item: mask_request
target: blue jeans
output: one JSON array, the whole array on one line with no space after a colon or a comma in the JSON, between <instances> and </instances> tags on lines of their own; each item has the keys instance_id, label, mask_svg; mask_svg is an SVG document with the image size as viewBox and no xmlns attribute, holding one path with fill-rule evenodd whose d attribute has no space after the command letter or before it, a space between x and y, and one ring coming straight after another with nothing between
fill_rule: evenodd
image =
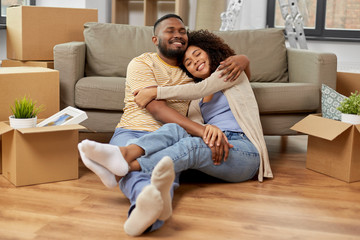
<instances>
[{"instance_id":1,"label":"blue jeans","mask_svg":"<svg viewBox=\"0 0 360 240\"><path fill-rule=\"evenodd\" d=\"M134 208L135 208L136 200L138 196L141 192L144 187L150 184L151 173L146 173L138 171L134 171L129 173L120 180L119 185L120 189L124 194L130 201L130 208L128 214L129 216ZM114 133L110 141L110 144L118 146L126 146L128 141L131 139L136 139L146 135L151 132L143 131L139 131L117 128ZM160 228L165 222L158 220L147 230L154 231ZM171 191L171 196L173 196L173 192L179 185L179 175L177 175L173 184Z\"/></svg>"},{"instance_id":2,"label":"blue jeans","mask_svg":"<svg viewBox=\"0 0 360 240\"><path fill-rule=\"evenodd\" d=\"M165 156L169 156L173 159L175 172L178 173L188 169L194 169L199 170L211 176L230 182L241 182L253 178L259 169L260 159L257 149L243 133L232 132L224 131L229 141L234 147L230 149L228 159L220 165L214 165L211 156L212 154L210 149L200 137L193 137L177 124L172 123L163 125L160 129L150 134L146 135L139 138L128 141L127 145L136 144L145 150L145 155L137 159L141 166L142 172L150 174L157 163Z\"/></svg>"}]
</instances>

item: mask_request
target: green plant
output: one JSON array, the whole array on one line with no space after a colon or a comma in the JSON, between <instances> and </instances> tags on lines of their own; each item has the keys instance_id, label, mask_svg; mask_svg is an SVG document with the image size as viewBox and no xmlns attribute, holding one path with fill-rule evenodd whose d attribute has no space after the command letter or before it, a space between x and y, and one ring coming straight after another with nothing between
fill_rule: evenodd
<instances>
[{"instance_id":1,"label":"green plant","mask_svg":"<svg viewBox=\"0 0 360 240\"><path fill-rule=\"evenodd\" d=\"M357 90L355 93L351 93L351 94L349 97L344 99L340 104L340 105L337 109L341 112L347 114L351 114L360 115L360 95Z\"/></svg>"},{"instance_id":2,"label":"green plant","mask_svg":"<svg viewBox=\"0 0 360 240\"><path fill-rule=\"evenodd\" d=\"M25 96L20 100L16 99L14 105L15 106L10 106L10 108L15 118L32 118L37 116L37 114L44 110L44 109L43 105L42 105L38 107L36 106L36 102L33 102L33 100Z\"/></svg>"}]
</instances>

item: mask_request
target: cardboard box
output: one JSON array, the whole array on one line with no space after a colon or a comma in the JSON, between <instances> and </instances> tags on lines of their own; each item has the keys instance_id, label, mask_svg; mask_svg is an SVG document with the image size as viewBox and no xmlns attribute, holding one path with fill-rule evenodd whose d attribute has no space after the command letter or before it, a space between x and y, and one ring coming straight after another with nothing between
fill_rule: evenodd
<instances>
[{"instance_id":1,"label":"cardboard box","mask_svg":"<svg viewBox=\"0 0 360 240\"><path fill-rule=\"evenodd\" d=\"M98 22L98 14L97 9L64 8L31 6L17 6L7 8L6 24L7 30L7 58L17 60L53 60L53 49L55 45L62 43L74 41L84 41L83 33L84 27L84 23L89 22Z\"/></svg>"},{"instance_id":2,"label":"cardboard box","mask_svg":"<svg viewBox=\"0 0 360 240\"><path fill-rule=\"evenodd\" d=\"M79 125L70 125L47 127L18 129L16 130L12 129L7 122L0 122L0 133L2 136L2 162L3 176L16 186L21 186L75 179L78 179L78 152L77 148L78 140L78 130L86 128Z\"/></svg>"},{"instance_id":3,"label":"cardboard box","mask_svg":"<svg viewBox=\"0 0 360 240\"><path fill-rule=\"evenodd\" d=\"M0 101L0 121L8 121L11 114L10 106L14 104L15 99L21 99L26 95L36 101L38 105L45 104L45 110L38 115L38 118L48 118L59 111L60 98L59 95L59 71L46 68L34 67L9 67L5 68L0 68L0 84L1 88Z\"/></svg>"},{"instance_id":4,"label":"cardboard box","mask_svg":"<svg viewBox=\"0 0 360 240\"><path fill-rule=\"evenodd\" d=\"M6 60L2 60L1 66L4 67L42 67L47 68L54 69L54 61L24 61L7 59Z\"/></svg>"},{"instance_id":5,"label":"cardboard box","mask_svg":"<svg viewBox=\"0 0 360 240\"><path fill-rule=\"evenodd\" d=\"M360 92L360 73L354 73L342 72L338 72L337 74L336 91L346 96L350 96L352 92L355 92L356 90Z\"/></svg>"},{"instance_id":6,"label":"cardboard box","mask_svg":"<svg viewBox=\"0 0 360 240\"><path fill-rule=\"evenodd\" d=\"M303 133L308 134L308 143L306 165L307 168L327 175L347 182L354 182L360 180L360 125L354 125L321 117L317 115L310 115L294 125L291 129Z\"/></svg>"}]
</instances>

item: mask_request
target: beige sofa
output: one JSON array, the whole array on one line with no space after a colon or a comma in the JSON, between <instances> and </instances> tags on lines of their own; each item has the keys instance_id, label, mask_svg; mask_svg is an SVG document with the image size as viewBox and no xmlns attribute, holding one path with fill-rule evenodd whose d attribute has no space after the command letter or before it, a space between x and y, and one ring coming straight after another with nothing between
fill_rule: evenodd
<instances>
[{"instance_id":1,"label":"beige sofa","mask_svg":"<svg viewBox=\"0 0 360 240\"><path fill-rule=\"evenodd\" d=\"M321 107L320 94L321 84L324 83L335 89L337 61L336 55L331 53L320 53L307 50L299 50L286 48L284 35L282 30L274 29L262 29L260 30L246 30L222 32L213 32L220 36L234 49L237 54L245 54L250 58L252 75L251 82L259 107L264 133L268 135L285 135L296 134L288 128L309 114L319 112ZM73 106L86 111L89 118L83 123L89 130L99 132L113 132L122 114L126 73L127 66L131 59L145 52L157 51L151 40L152 34L152 27L102 23L86 23L84 32L85 42L73 42L56 45L54 49L54 66L60 73L60 84L61 108L68 106Z\"/></svg>"}]
</instances>

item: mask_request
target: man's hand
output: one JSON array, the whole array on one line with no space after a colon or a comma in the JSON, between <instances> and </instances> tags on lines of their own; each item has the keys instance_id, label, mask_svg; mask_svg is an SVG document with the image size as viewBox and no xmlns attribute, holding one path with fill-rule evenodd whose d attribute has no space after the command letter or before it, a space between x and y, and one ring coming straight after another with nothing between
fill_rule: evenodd
<instances>
[{"instance_id":1,"label":"man's hand","mask_svg":"<svg viewBox=\"0 0 360 240\"><path fill-rule=\"evenodd\" d=\"M145 108L147 105L149 103L157 97L157 86L153 86L145 88L136 90L133 93L135 97L135 103L141 108Z\"/></svg>"},{"instance_id":2,"label":"man's hand","mask_svg":"<svg viewBox=\"0 0 360 240\"><path fill-rule=\"evenodd\" d=\"M220 129L213 125L206 125L205 128L204 132L203 137L204 142L208 145L212 152L212 159L214 163L214 165L220 165L222 160L226 161L228 157L229 153L229 148L230 148L234 147L228 141L227 137L225 135Z\"/></svg>"},{"instance_id":3,"label":"man's hand","mask_svg":"<svg viewBox=\"0 0 360 240\"><path fill-rule=\"evenodd\" d=\"M226 59L220 63L218 70L223 70L221 74L221 77L227 75L227 76L224 81L233 81L237 79L240 75L242 71L246 71L245 72L249 79L250 79L250 71L249 64L250 62L246 55L234 55L236 56L231 56Z\"/></svg>"}]
</instances>

